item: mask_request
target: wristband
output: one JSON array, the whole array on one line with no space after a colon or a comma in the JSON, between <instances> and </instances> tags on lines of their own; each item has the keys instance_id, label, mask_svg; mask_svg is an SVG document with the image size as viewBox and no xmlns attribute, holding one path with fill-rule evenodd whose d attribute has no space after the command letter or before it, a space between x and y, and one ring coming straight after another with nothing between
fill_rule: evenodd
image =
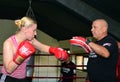
<instances>
[{"instance_id":1,"label":"wristband","mask_svg":"<svg viewBox=\"0 0 120 82\"><path fill-rule=\"evenodd\" d=\"M86 44L88 45L91 41L88 39L86 39Z\"/></svg>"}]
</instances>

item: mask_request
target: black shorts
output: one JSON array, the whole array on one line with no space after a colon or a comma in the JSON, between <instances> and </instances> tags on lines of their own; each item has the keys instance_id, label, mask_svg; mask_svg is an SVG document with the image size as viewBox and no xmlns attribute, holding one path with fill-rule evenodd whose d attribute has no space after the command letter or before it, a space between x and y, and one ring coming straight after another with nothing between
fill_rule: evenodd
<instances>
[{"instance_id":1,"label":"black shorts","mask_svg":"<svg viewBox=\"0 0 120 82\"><path fill-rule=\"evenodd\" d=\"M32 82L32 79L29 78L19 79L13 77L7 76L6 77L4 82ZM0 79L2 75L3 74L0 74Z\"/></svg>"}]
</instances>

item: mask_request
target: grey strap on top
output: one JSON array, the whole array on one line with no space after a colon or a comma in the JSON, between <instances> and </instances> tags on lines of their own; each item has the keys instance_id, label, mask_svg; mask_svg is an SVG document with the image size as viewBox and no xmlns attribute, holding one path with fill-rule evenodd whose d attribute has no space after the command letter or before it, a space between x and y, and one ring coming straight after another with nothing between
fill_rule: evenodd
<instances>
[{"instance_id":1,"label":"grey strap on top","mask_svg":"<svg viewBox=\"0 0 120 82\"><path fill-rule=\"evenodd\" d=\"M0 82L5 82L6 76L7 75L3 74L2 75L0 79Z\"/></svg>"}]
</instances>

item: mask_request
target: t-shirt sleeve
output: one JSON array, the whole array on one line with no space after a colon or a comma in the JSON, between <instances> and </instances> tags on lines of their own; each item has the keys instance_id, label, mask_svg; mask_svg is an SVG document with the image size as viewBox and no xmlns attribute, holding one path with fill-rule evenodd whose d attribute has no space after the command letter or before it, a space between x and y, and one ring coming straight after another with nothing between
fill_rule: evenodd
<instances>
[{"instance_id":1,"label":"t-shirt sleeve","mask_svg":"<svg viewBox=\"0 0 120 82\"><path fill-rule=\"evenodd\" d=\"M106 42L102 45L110 52L110 54L114 53L115 50L116 52L115 48L116 50L115 46L116 48L116 42L111 40Z\"/></svg>"}]
</instances>

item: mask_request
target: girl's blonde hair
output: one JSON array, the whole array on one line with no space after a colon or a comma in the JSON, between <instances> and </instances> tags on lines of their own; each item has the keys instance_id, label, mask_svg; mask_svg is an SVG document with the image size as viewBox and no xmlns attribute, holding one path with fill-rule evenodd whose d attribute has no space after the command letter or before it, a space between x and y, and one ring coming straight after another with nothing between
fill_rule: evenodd
<instances>
[{"instance_id":1,"label":"girl's blonde hair","mask_svg":"<svg viewBox=\"0 0 120 82\"><path fill-rule=\"evenodd\" d=\"M17 25L19 31L22 27L29 27L33 25L34 24L36 24L36 21L29 17L23 17L23 18L16 20L15 21L16 26Z\"/></svg>"}]
</instances>

